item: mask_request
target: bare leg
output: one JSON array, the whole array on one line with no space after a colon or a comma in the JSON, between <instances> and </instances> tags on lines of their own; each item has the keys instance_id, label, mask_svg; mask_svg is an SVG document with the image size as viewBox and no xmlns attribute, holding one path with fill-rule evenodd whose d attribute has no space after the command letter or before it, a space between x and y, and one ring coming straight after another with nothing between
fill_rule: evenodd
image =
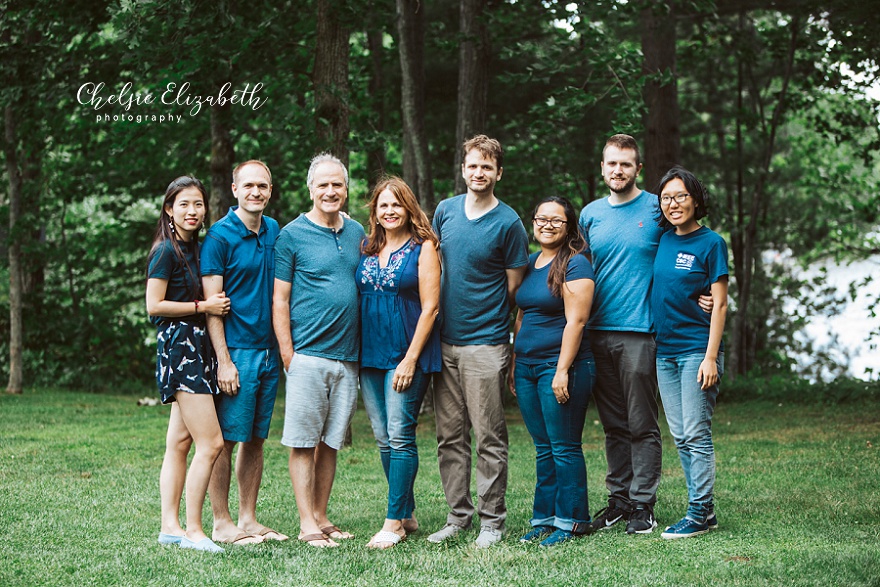
<instances>
[{"instance_id":1,"label":"bare leg","mask_svg":"<svg viewBox=\"0 0 880 587\"><path fill-rule=\"evenodd\" d=\"M212 396L183 393L177 393L180 414L196 446L195 452L186 479L186 496L187 538L196 543L206 537L202 527L202 512L205 498L214 465L224 446L222 435L217 419Z\"/></svg>"},{"instance_id":2,"label":"bare leg","mask_svg":"<svg viewBox=\"0 0 880 587\"><path fill-rule=\"evenodd\" d=\"M166 449L160 474L161 527L160 532L181 537L185 532L180 524L179 515L180 500L183 492L186 470L187 456L192 443L192 439L181 417L178 403L171 403L171 412L166 439Z\"/></svg>"},{"instance_id":3,"label":"bare leg","mask_svg":"<svg viewBox=\"0 0 880 587\"><path fill-rule=\"evenodd\" d=\"M215 461L208 489L214 518L212 539L216 541L228 541L233 539L240 531L235 525L231 517L229 509L229 494L231 475L231 457L235 442L231 441L224 441L223 449Z\"/></svg>"},{"instance_id":4,"label":"bare leg","mask_svg":"<svg viewBox=\"0 0 880 587\"><path fill-rule=\"evenodd\" d=\"M300 537L322 533L316 518L315 494L317 485L315 468L316 464L316 448L292 448L289 461L289 469L300 519ZM339 546L336 542L329 538L325 540L314 540L309 542L314 546ZM334 455L334 468L335 466L335 450ZM326 520L326 513L323 518Z\"/></svg>"},{"instance_id":5,"label":"bare leg","mask_svg":"<svg viewBox=\"0 0 880 587\"><path fill-rule=\"evenodd\" d=\"M335 476L337 461L337 451L321 441L316 449L314 462L315 482L313 493L314 517L319 528L325 528L332 525L327 515L329 500ZM353 538L349 532L338 531L330 534L332 538Z\"/></svg>"},{"instance_id":6,"label":"bare leg","mask_svg":"<svg viewBox=\"0 0 880 587\"><path fill-rule=\"evenodd\" d=\"M256 515L256 505L262 476L264 459L263 452L264 439L252 438L252 440L241 444L236 459L236 476L239 488L239 527L250 530L257 526Z\"/></svg>"},{"instance_id":7,"label":"bare leg","mask_svg":"<svg viewBox=\"0 0 880 587\"><path fill-rule=\"evenodd\" d=\"M239 488L239 509L238 528L248 533L263 536L267 539L278 540L286 540L288 537L259 523L256 518L256 506L262 477L264 461L264 453L263 449L264 439L258 438L252 438L252 440L241 444L236 459L236 475Z\"/></svg>"}]
</instances>

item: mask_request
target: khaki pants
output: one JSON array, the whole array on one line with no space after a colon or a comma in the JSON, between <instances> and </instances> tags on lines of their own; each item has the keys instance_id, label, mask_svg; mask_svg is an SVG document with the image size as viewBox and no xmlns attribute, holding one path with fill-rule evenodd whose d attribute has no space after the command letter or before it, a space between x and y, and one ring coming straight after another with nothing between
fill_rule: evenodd
<instances>
[{"instance_id":1,"label":"khaki pants","mask_svg":"<svg viewBox=\"0 0 880 587\"><path fill-rule=\"evenodd\" d=\"M505 496L508 474L508 438L502 402L510 359L510 348L509 344L456 346L443 343L442 348L443 367L435 389L434 399L438 444L438 459L443 488L450 511L446 522L464 527L471 525L474 509L470 491L471 451L470 431L473 427L476 442L478 510L482 526L503 530L506 516Z\"/></svg>"}]
</instances>

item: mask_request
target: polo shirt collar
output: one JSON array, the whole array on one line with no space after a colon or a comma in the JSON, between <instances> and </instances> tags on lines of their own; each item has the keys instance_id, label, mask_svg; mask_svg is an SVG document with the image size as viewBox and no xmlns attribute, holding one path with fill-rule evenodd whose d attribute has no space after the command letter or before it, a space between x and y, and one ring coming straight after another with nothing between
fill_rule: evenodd
<instances>
[{"instance_id":1,"label":"polo shirt collar","mask_svg":"<svg viewBox=\"0 0 880 587\"><path fill-rule=\"evenodd\" d=\"M228 211L227 215L230 219L231 223L235 228L240 237L245 238L254 234L254 233L247 228L235 212L240 206L231 206ZM259 230L259 236L261 237L266 233L268 229L264 218L261 215L261 222Z\"/></svg>"}]
</instances>

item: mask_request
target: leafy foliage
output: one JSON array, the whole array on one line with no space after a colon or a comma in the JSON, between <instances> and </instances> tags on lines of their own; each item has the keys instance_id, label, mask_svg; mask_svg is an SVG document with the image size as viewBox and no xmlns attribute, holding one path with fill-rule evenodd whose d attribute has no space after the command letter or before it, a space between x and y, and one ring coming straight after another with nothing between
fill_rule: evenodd
<instances>
[{"instance_id":1,"label":"leafy foliage","mask_svg":"<svg viewBox=\"0 0 880 587\"><path fill-rule=\"evenodd\" d=\"M210 105L193 115L189 106L156 104L98 108L77 101L77 90L85 83L105 83L105 98L130 82L132 92L160 94L171 84L190 83L190 95L214 96L223 83L261 85L261 108L234 107L226 122L237 160L261 158L272 167L275 189L268 213L284 224L308 207L305 172L316 147L314 86L315 4L308 0L237 2L170 1L58 2L0 0L0 101L14 107L19 125L18 154L34 173L25 183L23 219L13 233L0 228L4 242L20 242L28 273L25 309L26 382L92 388L151 386L152 333L143 310L143 269L161 193L171 179L184 173L210 178L212 141ZM806 314L828 311L830 293L823 285L794 281L791 268L767 263L766 251L789 251L803 263L829 256L843 261L877 252L880 191L878 104L863 93L877 81L880 28L865 4L848 0L804 3L804 11L788 13L774 4L700 0L676 4L677 68L659 75L678 84L682 162L704 180L714 197L709 224L736 244L754 219L753 247L735 254L740 273L732 280L733 311L745 314L746 372L791 373L794 353L813 353L821 363L831 364L797 335ZM605 194L597 169L605 137L619 131L641 136L646 107L639 16L647 2L591 2L491 0L484 11L492 48L488 131L505 145L505 175L497 193L526 218L537 200L551 192L567 196L580 206ZM385 172L401 174L402 141L395 4L392 0L347 0L342 15L353 31L350 42L351 214L363 222L372 155L381 153ZM459 41L457 0L421 3L425 13L426 121L435 192L441 199L453 191ZM0 267L0 330L9 331L6 249ZM120 113L181 115L180 122L111 120ZM799 300L797 314L782 301L786 294ZM0 201L0 225L8 227L8 209ZM794 48L788 83L783 78L790 48ZM740 286L747 274L752 280L747 296ZM0 353L8 354L7 339L0 336Z\"/></svg>"}]
</instances>

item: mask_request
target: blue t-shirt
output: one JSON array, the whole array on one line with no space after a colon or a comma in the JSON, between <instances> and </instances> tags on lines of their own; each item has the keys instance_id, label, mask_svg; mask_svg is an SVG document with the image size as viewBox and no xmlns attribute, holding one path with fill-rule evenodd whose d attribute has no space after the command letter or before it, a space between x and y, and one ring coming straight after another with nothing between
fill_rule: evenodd
<instances>
[{"instance_id":1,"label":"blue t-shirt","mask_svg":"<svg viewBox=\"0 0 880 587\"><path fill-rule=\"evenodd\" d=\"M588 328L595 330L652 333L652 319L650 297L654 257L663 230L656 224L660 214L657 196L643 190L636 198L624 204L613 205L605 198L591 202L581 212L579 224L586 240L596 276L596 288Z\"/></svg>"},{"instance_id":2,"label":"blue t-shirt","mask_svg":"<svg viewBox=\"0 0 880 587\"><path fill-rule=\"evenodd\" d=\"M700 308L697 302L700 295L710 295L712 284L728 274L728 256L726 243L722 237L704 226L682 237L671 231L664 234L660 241L653 269L654 283L652 295L652 303L656 330L657 356L666 358L705 352L708 346L711 315Z\"/></svg>"},{"instance_id":3,"label":"blue t-shirt","mask_svg":"<svg viewBox=\"0 0 880 587\"><path fill-rule=\"evenodd\" d=\"M418 264L422 247L411 239L391 255L385 267L380 267L378 255L362 256L356 274L356 281L360 294L361 322L361 366L387 370L394 369L406 355L413 338L422 309L419 291L419 281ZM424 373L440 372L441 362L439 329L435 327L426 343L418 360L419 366Z\"/></svg>"},{"instance_id":4,"label":"blue t-shirt","mask_svg":"<svg viewBox=\"0 0 880 587\"><path fill-rule=\"evenodd\" d=\"M190 242L178 240L178 244L184 257L185 263L181 263L174 249L172 242L168 240L162 241L149 253L147 279L154 278L168 281L164 299L169 301L184 302L191 302L201 298L201 286L199 282L199 268L196 259L197 242L194 237ZM175 318L173 320L204 322L204 315L194 314L187 316ZM171 319L160 316L151 316L149 321L158 326Z\"/></svg>"},{"instance_id":5,"label":"blue t-shirt","mask_svg":"<svg viewBox=\"0 0 880 587\"><path fill-rule=\"evenodd\" d=\"M342 228L336 229L319 226L302 214L282 229L276 243L276 265L275 278L292 284L290 300L290 323L293 346L296 353L343 361L358 361L360 348L358 292L355 282L355 274L360 258L360 246L366 236L362 227L358 222L345 217Z\"/></svg>"},{"instance_id":6,"label":"blue t-shirt","mask_svg":"<svg viewBox=\"0 0 880 587\"><path fill-rule=\"evenodd\" d=\"M516 303L523 313L522 321L515 342L516 361L531 365L557 362L560 354L563 334L566 323L564 298L553 296L548 285L548 276L552 262L539 269L534 266L540 252L530 255L528 271L516 295ZM594 280L594 273L590 261L583 255L576 255L569 260L566 272L566 282L582 279ZM575 360L583 360L592 357L589 345L589 336L583 336Z\"/></svg>"},{"instance_id":7,"label":"blue t-shirt","mask_svg":"<svg viewBox=\"0 0 880 587\"><path fill-rule=\"evenodd\" d=\"M443 267L441 282L440 309L441 339L444 343L455 345L495 345L509 342L509 313L512 300L508 300L506 270L524 266L528 263L528 237L520 219L514 210L500 200L496 207L478 218L468 219L465 212L466 195L459 195L440 202L435 212L432 226L440 239L440 248Z\"/></svg>"},{"instance_id":8,"label":"blue t-shirt","mask_svg":"<svg viewBox=\"0 0 880 587\"><path fill-rule=\"evenodd\" d=\"M258 235L249 230L235 213L237 206L233 206L223 218L210 227L201 249L201 276L219 275L223 277L223 289L231 303L231 310L224 319L226 344L230 348L266 349L276 347L271 312L274 283L275 254L274 247L279 230L278 223L273 219L263 215Z\"/></svg>"}]
</instances>

